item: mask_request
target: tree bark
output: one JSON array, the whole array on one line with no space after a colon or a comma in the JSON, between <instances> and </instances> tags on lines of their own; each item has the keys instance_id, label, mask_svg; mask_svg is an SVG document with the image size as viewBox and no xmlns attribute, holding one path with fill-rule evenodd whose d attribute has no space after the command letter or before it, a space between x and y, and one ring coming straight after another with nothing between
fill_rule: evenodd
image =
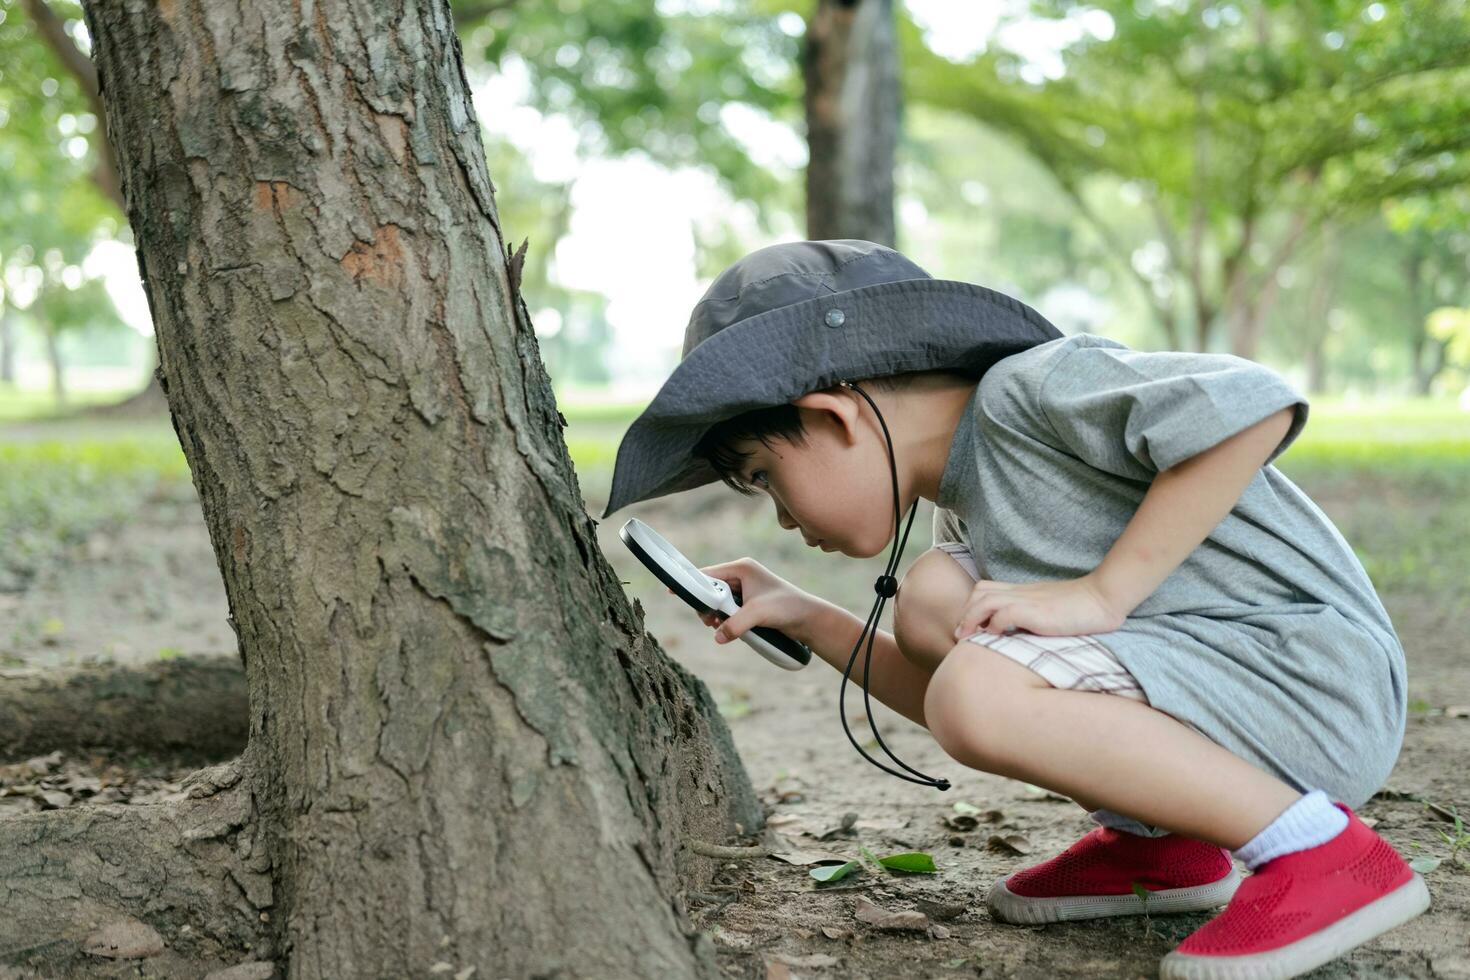
<instances>
[{"instance_id":1,"label":"tree bark","mask_svg":"<svg viewBox=\"0 0 1470 980\"><path fill-rule=\"evenodd\" d=\"M13 759L48 753L55 750L117 749L167 753L214 763L239 754L245 745L248 706L245 678L237 657L203 656L162 660L139 666L105 665L58 670L0 669L0 758Z\"/></svg>"},{"instance_id":2,"label":"tree bark","mask_svg":"<svg viewBox=\"0 0 1470 980\"><path fill-rule=\"evenodd\" d=\"M901 115L897 48L892 0L821 0L807 25L802 56L809 160L806 172L807 236L809 240L862 239L897 247L894 211L894 165Z\"/></svg>"},{"instance_id":3,"label":"tree bark","mask_svg":"<svg viewBox=\"0 0 1470 980\"><path fill-rule=\"evenodd\" d=\"M445 0L131 3L89 0L84 4L160 354L160 374L220 567L251 693L244 771L273 887L271 949L295 977L422 976L440 963L481 976L716 976L711 943L693 930L679 890L706 882L714 861L677 846L683 834L710 841L757 829L761 811L706 687L659 651L601 553L578 487L513 262L508 262L458 45Z\"/></svg>"}]
</instances>

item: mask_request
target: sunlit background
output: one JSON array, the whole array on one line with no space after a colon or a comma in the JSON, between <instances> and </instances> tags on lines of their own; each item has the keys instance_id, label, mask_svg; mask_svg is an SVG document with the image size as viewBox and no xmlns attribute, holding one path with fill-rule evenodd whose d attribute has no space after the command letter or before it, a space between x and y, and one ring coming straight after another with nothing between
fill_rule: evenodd
<instances>
[{"instance_id":1,"label":"sunlit background","mask_svg":"<svg viewBox=\"0 0 1470 980\"><path fill-rule=\"evenodd\" d=\"M719 96L718 66L709 67L712 96L697 112L743 155L738 165L710 166L683 125L658 126L620 106L615 120L592 117L618 76L589 69L577 89L547 67L575 73L610 46L600 35L538 38L502 9L478 18L467 10L462 31L474 97L510 238L530 237L528 300L558 394L568 402L645 402L675 362L689 310L719 267L750 248L806 237L799 196L807 152L799 106L771 107ZM1174 347L1148 304L1170 305L1187 319L1189 275L1171 237L1189 232L1180 220L1156 222L1149 180L1187 179L1188 154L1177 160L1051 159L1046 140L1065 135L1028 133L1005 105L988 122L982 105L961 113L931 96L907 100L896 175L897 246L937 276L977 282L1020 296L1068 332L1088 330L1140 347ZM74 79L31 28L20 0L0 0L0 156L6 171L0 228L6 346L0 414L44 411L48 396L84 403L114 399L143 384L153 364L150 318L122 214L90 181L98 122ZM1470 360L1466 321L1466 197L1462 149L1450 139L1441 154L1405 154L1425 179L1371 189L1375 197L1308 230L1282 260L1276 254L1293 202L1268 200L1245 260L1269 273L1272 292L1254 355L1317 393L1339 396L1460 395ZM1067 58L1122 42L1106 9L1076 4L967 4L914 0L898 5L931 55L959 64L1002 52L1012 59L991 71L991 82L1038 93L1068 83ZM737 27L762 18L762 33L732 31L726 60L775 92L800 84L796 53L807 23L800 5L762 4L754 15L728 15L729 5L668 1L645 11L667 33L661 44L634 56L665 52L671 79L691 56L677 45L692 18L726 16ZM1315 71L1341 71L1333 55L1349 48L1367 75L1412 12L1369 2L1341 27L1306 38L1317 47ZM1324 139L1374 128L1373 112L1404 113L1456 85L1431 56L1416 91L1316 106ZM1193 29L1238 46L1243 18L1275 20L1280 37L1323 17L1212 3ZM50 6L80 51L89 47L78 6L59 0ZM1083 62L1091 82L1118 57L1147 54L1146 41L1132 39L1128 50ZM609 22L628 29L646 5L613 5ZM1185 4L1139 2L1130 16L1178 12ZM1089 207L1058 191L1059 175L1076 181ZM1340 153L1327 162L1366 169L1380 163ZM51 224L65 206L68 227L30 235L27 226ZM1317 339L1314 360L1301 349L1305 318ZM1071 121L1059 87L1056 105L1058 134ZM1424 114L1422 141L1436 140L1434 114ZM740 193L768 187L780 197L760 201ZM1231 194L1221 191L1204 206L1229 209ZM1212 217L1226 246L1228 215ZM1206 349L1232 350L1222 331ZM1102 143L1104 130L1094 125L1084 138ZM1147 101L1127 108L1146 118Z\"/></svg>"}]
</instances>

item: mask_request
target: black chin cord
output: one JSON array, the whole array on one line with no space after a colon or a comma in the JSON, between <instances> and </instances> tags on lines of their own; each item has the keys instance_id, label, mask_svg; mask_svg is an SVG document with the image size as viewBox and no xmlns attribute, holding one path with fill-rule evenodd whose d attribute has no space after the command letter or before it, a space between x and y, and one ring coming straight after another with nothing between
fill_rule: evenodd
<instances>
[{"instance_id":1,"label":"black chin cord","mask_svg":"<svg viewBox=\"0 0 1470 980\"><path fill-rule=\"evenodd\" d=\"M868 688L869 672L877 624L886 599L896 594L898 585L894 575L917 510L917 498L910 509L908 520L900 537L896 537L884 574L876 580L875 589L878 597L848 662L839 690L839 713L847 738L865 759L880 769L896 777L943 791L951 787L946 778L935 779L922 773L898 759L882 740L873 718ZM867 640L862 687L867 718L877 743L892 760L913 775L906 775L875 760L857 743L848 727L845 714L845 687L865 638ZM860 394L872 407L882 427L887 447L894 494L895 532L901 522L896 466L890 435L877 406L867 394L854 383L844 380L840 384Z\"/></svg>"}]
</instances>

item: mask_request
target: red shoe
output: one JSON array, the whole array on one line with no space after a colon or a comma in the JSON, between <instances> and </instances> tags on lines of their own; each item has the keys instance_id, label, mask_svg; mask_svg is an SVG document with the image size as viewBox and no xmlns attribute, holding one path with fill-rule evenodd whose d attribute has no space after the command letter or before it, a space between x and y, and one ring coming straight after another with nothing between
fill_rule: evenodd
<instances>
[{"instance_id":1,"label":"red shoe","mask_svg":"<svg viewBox=\"0 0 1470 980\"><path fill-rule=\"evenodd\" d=\"M1423 879L1391 847L1342 803L1333 803L1348 816L1348 825L1337 836L1320 845L1271 859L1248 875L1225 910L1189 936L1160 962L1162 979L1221 980L1228 978L1267 980L1297 976L1340 955L1427 910L1431 901Z\"/></svg>"},{"instance_id":2,"label":"red shoe","mask_svg":"<svg viewBox=\"0 0 1470 980\"><path fill-rule=\"evenodd\" d=\"M1009 923L1030 924L1111 916L1209 910L1227 903L1242 880L1226 850L1203 841L1171 834L1160 837L1145 837L1099 826L1055 857L996 882L986 898L992 916ZM1149 893L1146 901L1133 892L1133 883L1140 883Z\"/></svg>"}]
</instances>

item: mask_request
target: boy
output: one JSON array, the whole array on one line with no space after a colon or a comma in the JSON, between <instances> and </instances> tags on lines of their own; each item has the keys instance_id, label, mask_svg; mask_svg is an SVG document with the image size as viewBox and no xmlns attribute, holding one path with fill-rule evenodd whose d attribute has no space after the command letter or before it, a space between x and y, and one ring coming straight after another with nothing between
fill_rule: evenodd
<instances>
[{"instance_id":1,"label":"boy","mask_svg":"<svg viewBox=\"0 0 1470 980\"><path fill-rule=\"evenodd\" d=\"M965 765L1041 785L1078 801L1100 826L1057 856L996 883L987 900L994 918L1037 923L1145 911L1132 883L1144 884L1149 912L1227 908L1163 959L1164 977L1294 977L1421 913L1430 901L1422 879L1354 813L1389 773L1403 740L1406 702L1403 649L1361 565L1326 516L1270 464L1304 427L1308 403L1272 371L1232 356L1141 352L1093 335L1065 336L1025 304L974 284L934 279L896 251L867 241L788 242L748 254L716 278L690 317L681 363L622 440L605 517L626 504L722 479L743 493L768 493L783 527L800 530L809 544L863 558L882 552L921 497L935 502L935 548L918 560L898 588L889 574L877 580L878 601L897 592L893 636L878 630L859 681L877 698L929 730L948 754ZM759 624L786 631L836 667L869 625L746 559L702 570L731 583L744 604L728 621L706 616L722 643ZM1241 882L1229 852L1254 872Z\"/></svg>"}]
</instances>

